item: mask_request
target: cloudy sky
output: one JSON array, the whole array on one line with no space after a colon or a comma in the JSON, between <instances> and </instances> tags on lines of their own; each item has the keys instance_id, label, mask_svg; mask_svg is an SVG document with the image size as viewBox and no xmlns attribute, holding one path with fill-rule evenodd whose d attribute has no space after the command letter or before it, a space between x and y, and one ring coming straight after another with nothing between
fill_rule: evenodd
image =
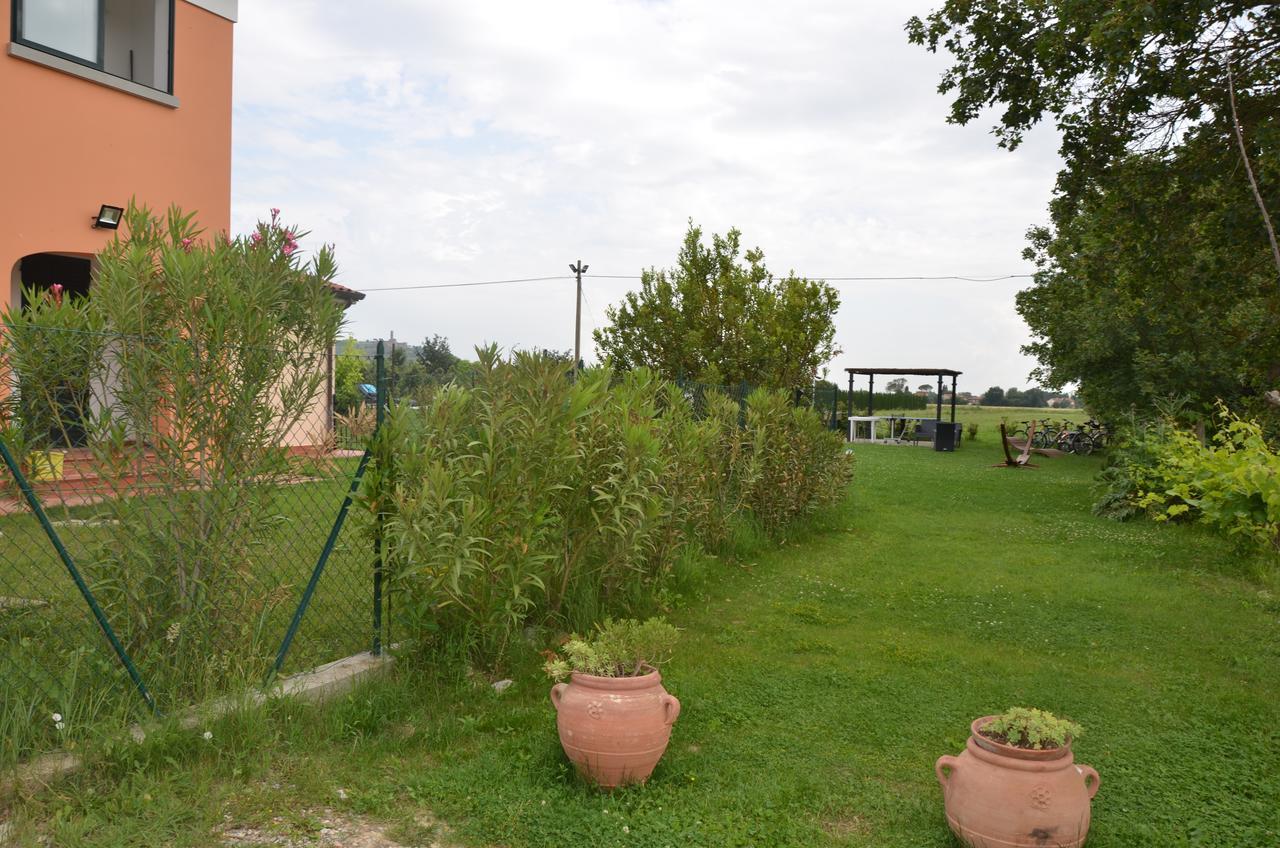
<instances>
[{"instance_id":1,"label":"cloudy sky","mask_svg":"<svg viewBox=\"0 0 1280 848\"><path fill-rule=\"evenodd\" d=\"M275 0L242 3L236 46L233 217L242 232L274 205L319 241L336 243L344 284L362 289L561 275L578 257L588 263L583 344L590 358L589 328L603 322L606 308L634 282L591 279L590 274L637 275L643 267L671 265L690 217L709 232L741 228L746 243L763 247L770 268L816 277L998 275L1028 272L1020 255L1027 227L1042 222L1058 163L1055 139L1045 130L1013 154L995 148L987 121L962 128L945 124L947 101L935 91L945 61L905 42L903 22L937 3L908 0L582 0L578 2L369 0L354 4ZM1018 352L1028 333L1013 307L1013 296L1026 282L837 282L842 295L833 372L848 366L953 367L964 371L961 389L1026 385L1032 362ZM573 342L573 283L567 280L490 287L371 293L351 313L350 331L360 338L448 336L456 353L488 340L508 346L570 349Z\"/></svg>"}]
</instances>

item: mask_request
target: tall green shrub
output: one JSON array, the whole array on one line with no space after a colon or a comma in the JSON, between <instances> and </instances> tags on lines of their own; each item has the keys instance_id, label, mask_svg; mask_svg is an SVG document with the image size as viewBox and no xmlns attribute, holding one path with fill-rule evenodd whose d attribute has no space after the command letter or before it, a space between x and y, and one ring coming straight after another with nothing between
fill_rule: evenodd
<instances>
[{"instance_id":1,"label":"tall green shrub","mask_svg":"<svg viewBox=\"0 0 1280 848\"><path fill-rule=\"evenodd\" d=\"M850 466L842 444L811 411L791 409L784 393L759 392L748 405L744 428L738 403L717 392L703 399L706 412L699 417L685 391L641 368L617 376L606 369L587 370L571 383L558 360L522 353L505 362L492 347L479 352L479 367L473 387L447 386L432 394L420 410L397 407L379 440L392 473L368 488L369 501L384 504L387 554L409 630L422 649L449 651L479 662L497 662L527 624L582 630L606 615L644 612L659 602L682 556L697 550L719 550L731 536L734 523L754 514L764 528L779 532L793 519L845 491Z\"/></svg>"},{"instance_id":2,"label":"tall green shrub","mask_svg":"<svg viewBox=\"0 0 1280 848\"><path fill-rule=\"evenodd\" d=\"M96 593L134 656L150 669L154 688L164 688L162 678L197 669L207 680L183 679L183 685L199 686L252 661L267 613L294 595L258 564L263 535L279 521L274 502L280 484L297 471L285 444L288 435L319 405L343 311L327 284L336 271L331 250L323 248L304 264L297 253L300 235L273 216L245 238L205 237L189 215L173 208L162 216L131 204L117 236L98 257L90 297L73 301L33 293L29 309L12 308L1 317L0 353L15 373L21 390L11 401L26 444L38 446L48 433L79 427L96 472L112 490L99 507L104 542L83 562Z\"/></svg>"}]
</instances>

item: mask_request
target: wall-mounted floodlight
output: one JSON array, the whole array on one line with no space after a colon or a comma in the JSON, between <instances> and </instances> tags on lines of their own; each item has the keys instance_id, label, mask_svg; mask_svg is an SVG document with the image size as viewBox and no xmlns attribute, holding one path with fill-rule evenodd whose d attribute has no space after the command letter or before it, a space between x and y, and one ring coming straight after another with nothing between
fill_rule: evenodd
<instances>
[{"instance_id":1,"label":"wall-mounted floodlight","mask_svg":"<svg viewBox=\"0 0 1280 848\"><path fill-rule=\"evenodd\" d=\"M103 204L94 219L93 228L116 230L119 226L125 210L121 207L105 204Z\"/></svg>"}]
</instances>

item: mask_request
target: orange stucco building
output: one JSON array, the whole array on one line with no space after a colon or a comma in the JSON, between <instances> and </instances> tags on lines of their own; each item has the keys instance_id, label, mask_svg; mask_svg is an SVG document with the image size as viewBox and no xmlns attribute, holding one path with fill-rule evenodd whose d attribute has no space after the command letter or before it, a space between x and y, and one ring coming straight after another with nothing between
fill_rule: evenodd
<instances>
[{"instance_id":1,"label":"orange stucco building","mask_svg":"<svg viewBox=\"0 0 1280 848\"><path fill-rule=\"evenodd\" d=\"M0 201L0 307L18 303L23 284L43 287L57 282L72 290L89 290L92 255L101 250L114 234L92 225L102 205L125 207L132 198L161 211L173 203L194 214L201 226L211 233L230 229L233 30L237 14L237 0L0 0L5 49L0 58L0 107L6 117L0 137L0 160L8 164Z\"/></svg>"}]
</instances>

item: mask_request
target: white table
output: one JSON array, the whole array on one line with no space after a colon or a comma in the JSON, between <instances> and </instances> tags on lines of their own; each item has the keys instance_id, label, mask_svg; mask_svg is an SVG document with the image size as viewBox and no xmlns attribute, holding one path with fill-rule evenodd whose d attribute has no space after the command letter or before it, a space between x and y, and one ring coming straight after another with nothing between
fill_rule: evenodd
<instances>
[{"instance_id":1,"label":"white table","mask_svg":"<svg viewBox=\"0 0 1280 848\"><path fill-rule=\"evenodd\" d=\"M849 441L865 441L871 443L901 443L907 427L910 422L918 422L934 419L923 417L897 416L871 416L852 416L848 419L849 423ZM869 438L864 440L857 438L857 423L867 423ZM882 422L886 422L888 427L888 433L886 438L877 438L878 425ZM895 426L897 422L902 422L902 429L895 433Z\"/></svg>"}]
</instances>

